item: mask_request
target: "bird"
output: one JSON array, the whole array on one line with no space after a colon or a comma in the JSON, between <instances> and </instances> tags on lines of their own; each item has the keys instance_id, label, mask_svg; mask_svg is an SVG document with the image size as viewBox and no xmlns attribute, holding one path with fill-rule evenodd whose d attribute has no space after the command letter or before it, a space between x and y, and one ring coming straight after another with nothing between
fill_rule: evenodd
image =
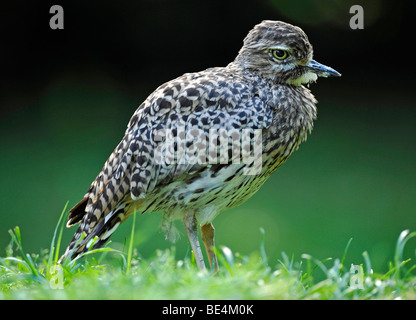
<instances>
[{"instance_id":1,"label":"bird","mask_svg":"<svg viewBox=\"0 0 416 320\"><path fill-rule=\"evenodd\" d=\"M143 213L162 212L161 228L169 240L176 241L180 233L173 223L177 220L182 220L192 249L197 267L202 270L207 269L198 236L199 227L210 269L218 270L218 260L215 253L215 229L212 222L224 210L241 205L257 192L263 184L292 154L307 138L317 117L317 101L308 87L320 77L340 77L340 73L330 67L313 60L313 49L306 34L301 28L282 21L264 20L248 32L235 59L224 67L212 67L200 72L187 73L161 85L142 102L130 119L124 136L112 153L80 202L69 210L67 227L80 224L60 261L67 258L74 259L89 250L102 247L121 223L137 212Z\"/></svg>"}]
</instances>

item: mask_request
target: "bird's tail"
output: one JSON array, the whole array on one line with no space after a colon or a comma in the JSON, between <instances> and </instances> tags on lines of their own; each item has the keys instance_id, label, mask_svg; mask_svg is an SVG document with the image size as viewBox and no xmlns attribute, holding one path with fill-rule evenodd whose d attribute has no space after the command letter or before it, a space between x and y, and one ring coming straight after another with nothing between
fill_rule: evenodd
<instances>
[{"instance_id":1,"label":"bird's tail","mask_svg":"<svg viewBox=\"0 0 416 320\"><path fill-rule=\"evenodd\" d=\"M113 210L95 224L93 228L90 228L89 215L85 213L87 199L84 199L70 210L69 221L68 219L67 228L75 224L80 223L80 224L65 252L59 260L59 264L65 259L69 258L73 260L84 253L88 251L102 247L107 241L112 234L123 221L127 218L126 214L126 203L121 203Z\"/></svg>"}]
</instances>

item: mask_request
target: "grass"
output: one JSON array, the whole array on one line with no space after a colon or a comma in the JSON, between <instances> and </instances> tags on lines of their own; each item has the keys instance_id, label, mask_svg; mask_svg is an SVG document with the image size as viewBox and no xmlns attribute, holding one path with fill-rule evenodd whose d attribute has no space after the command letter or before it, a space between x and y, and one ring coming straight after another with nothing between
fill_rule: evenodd
<instances>
[{"instance_id":1,"label":"grass","mask_svg":"<svg viewBox=\"0 0 416 320\"><path fill-rule=\"evenodd\" d=\"M158 250L152 258L141 259L133 247L134 221L129 243L126 250L120 251L107 247L89 251L74 261L64 260L61 265L57 265L66 211L65 206L54 232L49 250L44 250L37 254L29 254L24 251L22 237L19 226L10 231L11 241L6 250L6 256L0 259L0 299L416 299L416 264L409 258L403 257L404 248L409 240L416 237L416 232L402 231L398 238L393 259L389 264L387 273L377 273L372 269L371 260L367 252L363 252L363 264L356 266L345 266L344 262L352 239L347 243L343 257L320 260L304 253L300 261L296 261L283 252L279 261L270 261L264 248L266 236L264 230L260 230L262 236L258 251L244 257L227 247L216 248L221 271L215 274L213 270L202 272L198 270L191 254L179 260L175 256L175 247L164 251Z\"/></svg>"}]
</instances>

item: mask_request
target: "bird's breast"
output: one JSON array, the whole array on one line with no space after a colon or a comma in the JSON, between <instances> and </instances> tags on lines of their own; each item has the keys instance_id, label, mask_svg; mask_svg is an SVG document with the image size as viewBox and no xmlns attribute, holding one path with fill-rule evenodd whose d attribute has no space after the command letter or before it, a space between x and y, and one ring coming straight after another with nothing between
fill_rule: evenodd
<instances>
[{"instance_id":1,"label":"bird's breast","mask_svg":"<svg viewBox=\"0 0 416 320\"><path fill-rule=\"evenodd\" d=\"M309 90L302 86L279 86L272 91L271 98L269 102L273 111L273 118L271 126L263 130L263 162L264 170L271 173L287 160L294 151L298 149L301 143L306 140L307 136L313 129L313 123L316 118L317 112L316 105L317 101Z\"/></svg>"}]
</instances>

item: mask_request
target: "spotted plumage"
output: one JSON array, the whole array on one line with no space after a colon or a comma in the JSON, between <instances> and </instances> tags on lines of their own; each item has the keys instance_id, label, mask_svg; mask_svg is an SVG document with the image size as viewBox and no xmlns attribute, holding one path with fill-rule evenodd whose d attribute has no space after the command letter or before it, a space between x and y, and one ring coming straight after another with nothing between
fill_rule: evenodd
<instances>
[{"instance_id":1,"label":"spotted plumage","mask_svg":"<svg viewBox=\"0 0 416 320\"><path fill-rule=\"evenodd\" d=\"M138 108L128 124L124 137L109 158L80 203L70 210L68 225L80 224L64 256L75 257L90 248L97 248L107 241L118 225L126 220L132 212L146 213L163 211L162 228L169 239L176 240L177 232L173 225L173 220L182 219L200 268L205 268L195 226L200 225L210 265L217 262L212 247L214 243L214 229L211 223L216 216L224 210L241 204L253 195L276 169L285 162L306 138L312 129L317 110L315 97L303 85L315 81L318 76L340 76L336 71L312 60L313 51L306 35L300 28L278 21L264 21L249 32L235 60L225 67L211 68L201 72L185 74L158 87ZM256 146L261 150L259 161L244 161L244 156L252 153ZM167 134L173 142L168 146ZM247 174L248 169L254 170L255 174Z\"/></svg>"}]
</instances>

